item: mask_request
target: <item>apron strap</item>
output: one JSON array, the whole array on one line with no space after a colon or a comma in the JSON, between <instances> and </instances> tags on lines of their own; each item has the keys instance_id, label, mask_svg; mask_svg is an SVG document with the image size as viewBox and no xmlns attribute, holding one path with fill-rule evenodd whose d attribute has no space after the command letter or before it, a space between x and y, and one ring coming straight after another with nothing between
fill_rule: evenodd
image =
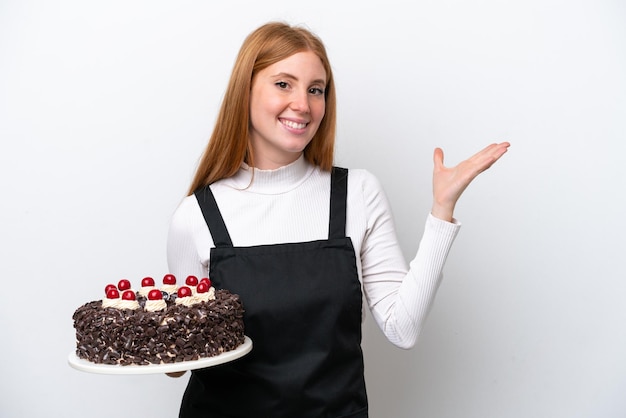
<instances>
[{"instance_id":1,"label":"apron strap","mask_svg":"<svg viewBox=\"0 0 626 418\"><path fill-rule=\"evenodd\" d=\"M216 247L232 247L233 245L221 213L218 208L215 198L209 186L207 186L198 190L194 193L210 232Z\"/></svg>"},{"instance_id":2,"label":"apron strap","mask_svg":"<svg viewBox=\"0 0 626 418\"><path fill-rule=\"evenodd\" d=\"M331 187L330 210L329 233L329 239L345 238L346 231L346 210L348 169L337 167L333 167L331 175Z\"/></svg>"},{"instance_id":3,"label":"apron strap","mask_svg":"<svg viewBox=\"0 0 626 418\"><path fill-rule=\"evenodd\" d=\"M345 238L346 220L347 183L348 173L348 169L337 167L333 167L331 175L330 221L329 222L329 239ZM214 196L209 186L207 186L196 191L194 194L197 200L216 247L232 247L233 244Z\"/></svg>"}]
</instances>

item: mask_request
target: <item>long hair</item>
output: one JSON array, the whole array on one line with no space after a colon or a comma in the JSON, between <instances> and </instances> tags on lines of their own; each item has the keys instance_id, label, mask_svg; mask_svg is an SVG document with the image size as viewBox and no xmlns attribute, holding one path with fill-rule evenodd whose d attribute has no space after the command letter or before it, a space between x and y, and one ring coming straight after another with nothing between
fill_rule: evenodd
<instances>
[{"instance_id":1,"label":"long hair","mask_svg":"<svg viewBox=\"0 0 626 418\"><path fill-rule=\"evenodd\" d=\"M311 51L319 57L326 72L325 105L325 114L316 133L303 152L306 160L328 172L332 167L334 156L334 145L336 129L336 97L332 71L323 42L314 34L307 29L278 22L271 22L260 27L251 33L244 41L235 62L214 129L199 164L188 193L192 194L198 189L219 180L234 175L240 167L242 162L254 165L252 152L249 141L250 113L249 103L253 77L260 71L298 52Z\"/></svg>"}]
</instances>

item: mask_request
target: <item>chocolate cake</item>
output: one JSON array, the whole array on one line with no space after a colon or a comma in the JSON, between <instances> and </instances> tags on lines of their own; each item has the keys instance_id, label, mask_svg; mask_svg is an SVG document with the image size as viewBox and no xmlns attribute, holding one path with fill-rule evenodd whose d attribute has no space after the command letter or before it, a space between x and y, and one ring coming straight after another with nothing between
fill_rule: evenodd
<instances>
[{"instance_id":1,"label":"chocolate cake","mask_svg":"<svg viewBox=\"0 0 626 418\"><path fill-rule=\"evenodd\" d=\"M121 280L117 285L107 285L106 297L99 301L88 302L77 309L73 315L77 343L76 356L94 363L113 365L137 365L164 364L210 357L232 350L244 343L243 307L237 295L225 290L215 290L206 278L199 281L193 276L187 277L186 286L172 286L172 275L167 275L160 290L146 278L142 282L142 291L133 291L128 280Z\"/></svg>"}]
</instances>

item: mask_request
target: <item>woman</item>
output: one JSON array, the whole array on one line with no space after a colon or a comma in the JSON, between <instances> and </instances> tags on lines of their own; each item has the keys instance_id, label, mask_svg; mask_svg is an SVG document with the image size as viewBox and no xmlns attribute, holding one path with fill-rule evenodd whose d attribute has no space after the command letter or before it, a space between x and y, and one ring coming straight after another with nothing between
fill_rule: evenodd
<instances>
[{"instance_id":1,"label":"woman","mask_svg":"<svg viewBox=\"0 0 626 418\"><path fill-rule=\"evenodd\" d=\"M251 353L229 364L192 372L182 403L180 417L368 417L361 348L362 305L365 301L387 339L401 348L413 347L438 288L444 263L460 225L452 218L457 199L472 180L506 153L509 143L493 144L452 169L443 166L443 152L437 148L434 153L433 204L417 254L408 267L398 245L390 209L380 183L367 171L332 168L336 116L334 79L323 43L307 30L280 23L269 23L250 33L239 52L217 121L188 194L173 216L168 241L168 263L174 275L209 276L216 288L225 288L240 295L244 305L246 333L255 343Z\"/></svg>"}]
</instances>

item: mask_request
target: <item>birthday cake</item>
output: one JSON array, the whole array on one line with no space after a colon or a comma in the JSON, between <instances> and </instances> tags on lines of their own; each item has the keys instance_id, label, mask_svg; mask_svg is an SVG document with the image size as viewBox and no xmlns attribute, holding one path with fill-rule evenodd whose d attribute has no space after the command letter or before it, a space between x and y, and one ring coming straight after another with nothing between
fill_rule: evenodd
<instances>
[{"instance_id":1,"label":"birthday cake","mask_svg":"<svg viewBox=\"0 0 626 418\"><path fill-rule=\"evenodd\" d=\"M151 277L143 278L139 290L132 289L130 281L125 279L120 280L117 285L110 284L105 287L105 296L102 300L92 301L81 306L72 314L76 333L76 357L98 364L119 365L136 365L165 364L211 357L233 350L244 343L243 307L238 295L225 290L215 290L208 278L198 279L194 276L188 276L183 286L177 286L175 277L169 274L164 276L162 285L157 287Z\"/></svg>"}]
</instances>

